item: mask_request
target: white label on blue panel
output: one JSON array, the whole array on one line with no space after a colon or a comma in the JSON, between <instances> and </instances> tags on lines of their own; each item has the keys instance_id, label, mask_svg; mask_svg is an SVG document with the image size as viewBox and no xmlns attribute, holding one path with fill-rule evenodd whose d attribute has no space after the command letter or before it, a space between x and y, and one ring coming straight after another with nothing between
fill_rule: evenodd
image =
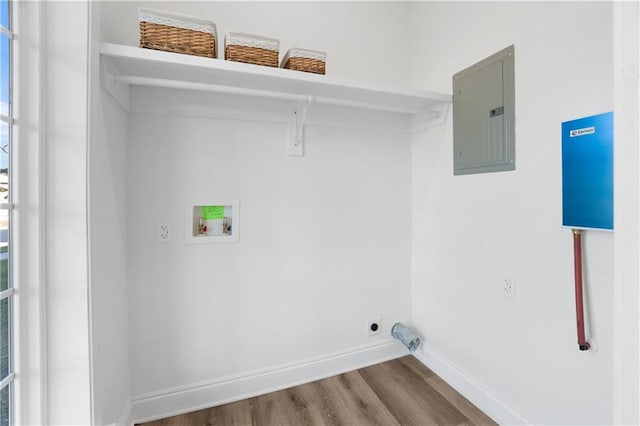
<instances>
[{"instance_id":1,"label":"white label on blue panel","mask_svg":"<svg viewBox=\"0 0 640 426\"><path fill-rule=\"evenodd\" d=\"M595 127L589 127L585 128L577 129L570 131L570 137L575 137L582 136L595 133Z\"/></svg>"}]
</instances>

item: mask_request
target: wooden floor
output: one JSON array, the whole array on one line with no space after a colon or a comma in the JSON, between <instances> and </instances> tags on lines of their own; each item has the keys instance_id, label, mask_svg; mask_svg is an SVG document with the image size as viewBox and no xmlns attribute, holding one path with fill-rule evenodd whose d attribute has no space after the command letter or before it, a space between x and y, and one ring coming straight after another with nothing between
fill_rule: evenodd
<instances>
[{"instance_id":1,"label":"wooden floor","mask_svg":"<svg viewBox=\"0 0 640 426\"><path fill-rule=\"evenodd\" d=\"M412 356L401 358L307 384L228 404L144 424L150 426L231 425L288 425L292 426L319 425L496 425L493 421Z\"/></svg>"}]
</instances>

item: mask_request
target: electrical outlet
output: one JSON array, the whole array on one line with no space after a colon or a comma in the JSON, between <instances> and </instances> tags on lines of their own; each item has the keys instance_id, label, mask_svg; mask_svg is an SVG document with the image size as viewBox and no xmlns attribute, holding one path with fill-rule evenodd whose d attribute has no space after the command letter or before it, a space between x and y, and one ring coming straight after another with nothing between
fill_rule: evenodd
<instances>
[{"instance_id":1,"label":"electrical outlet","mask_svg":"<svg viewBox=\"0 0 640 426\"><path fill-rule=\"evenodd\" d=\"M157 240L159 243L163 243L170 242L170 236L169 225L165 223L160 223L162 224L158 224L157 231Z\"/></svg>"},{"instance_id":2,"label":"electrical outlet","mask_svg":"<svg viewBox=\"0 0 640 426\"><path fill-rule=\"evenodd\" d=\"M376 319L367 321L367 335L370 336L376 335L381 333L382 327L382 322L380 318Z\"/></svg>"},{"instance_id":3,"label":"electrical outlet","mask_svg":"<svg viewBox=\"0 0 640 426\"><path fill-rule=\"evenodd\" d=\"M513 300L515 299L515 279L511 278L504 278L502 281L502 295L507 298Z\"/></svg>"}]
</instances>

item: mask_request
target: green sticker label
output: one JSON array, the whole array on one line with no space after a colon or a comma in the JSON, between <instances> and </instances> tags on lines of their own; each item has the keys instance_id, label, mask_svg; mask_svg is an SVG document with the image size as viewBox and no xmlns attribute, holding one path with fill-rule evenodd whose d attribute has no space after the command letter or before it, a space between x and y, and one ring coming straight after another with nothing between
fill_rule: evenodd
<instances>
[{"instance_id":1,"label":"green sticker label","mask_svg":"<svg viewBox=\"0 0 640 426\"><path fill-rule=\"evenodd\" d=\"M224 206L202 206L202 215L203 219L207 220L216 219L224 219Z\"/></svg>"}]
</instances>

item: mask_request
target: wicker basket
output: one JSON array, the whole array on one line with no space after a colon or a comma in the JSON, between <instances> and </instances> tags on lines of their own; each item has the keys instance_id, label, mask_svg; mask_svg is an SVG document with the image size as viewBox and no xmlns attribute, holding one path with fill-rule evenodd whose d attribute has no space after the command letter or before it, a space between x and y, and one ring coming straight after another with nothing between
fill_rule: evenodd
<instances>
[{"instance_id":1,"label":"wicker basket","mask_svg":"<svg viewBox=\"0 0 640 426\"><path fill-rule=\"evenodd\" d=\"M326 53L317 51L297 48L291 48L285 55L282 61L281 67L288 69L301 71L320 74L325 74L326 66Z\"/></svg>"},{"instance_id":2,"label":"wicker basket","mask_svg":"<svg viewBox=\"0 0 640 426\"><path fill-rule=\"evenodd\" d=\"M227 33L225 37L225 59L227 60L247 63L274 67L278 67L279 41L274 39L241 33Z\"/></svg>"},{"instance_id":3,"label":"wicker basket","mask_svg":"<svg viewBox=\"0 0 640 426\"><path fill-rule=\"evenodd\" d=\"M139 8L140 47L152 49L199 56L216 58L216 27L213 22L169 12L144 8Z\"/></svg>"}]
</instances>

